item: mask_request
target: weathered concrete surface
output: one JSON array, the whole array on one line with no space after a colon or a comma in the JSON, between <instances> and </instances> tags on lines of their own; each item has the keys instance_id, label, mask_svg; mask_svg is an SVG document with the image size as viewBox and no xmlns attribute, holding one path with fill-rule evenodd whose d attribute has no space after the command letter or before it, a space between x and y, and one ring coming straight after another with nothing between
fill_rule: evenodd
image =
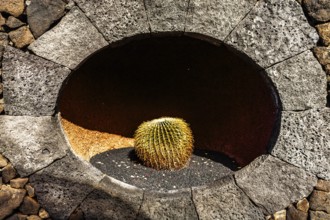
<instances>
[{"instance_id":1,"label":"weathered concrete surface","mask_svg":"<svg viewBox=\"0 0 330 220\"><path fill-rule=\"evenodd\" d=\"M38 116L53 115L55 111L56 102L61 85L70 72L70 70L64 67L34 55L28 54L7 45L2 64L3 66L3 80L4 88L5 110L6 114L11 115L21 115Z\"/></svg>"},{"instance_id":2,"label":"weathered concrete surface","mask_svg":"<svg viewBox=\"0 0 330 220\"><path fill-rule=\"evenodd\" d=\"M173 31L182 32L184 31L186 16L188 8L188 0L170 0L166 1L158 0L146 0L145 3L148 15L151 31L152 32L168 32Z\"/></svg>"},{"instance_id":3,"label":"weathered concrete surface","mask_svg":"<svg viewBox=\"0 0 330 220\"><path fill-rule=\"evenodd\" d=\"M105 37L109 42L114 42L124 38L144 33L149 33L149 28L147 16L145 9L143 0L78 0L74 0L85 13L91 20L98 29Z\"/></svg>"},{"instance_id":4,"label":"weathered concrete surface","mask_svg":"<svg viewBox=\"0 0 330 220\"><path fill-rule=\"evenodd\" d=\"M142 201L143 197L143 191L135 187L125 184L114 179L110 177L106 176L102 180L95 190L87 197L81 205L80 208L84 213L84 217L87 219L119 219L117 220L126 219L135 219L141 206Z\"/></svg>"},{"instance_id":5,"label":"weathered concrete surface","mask_svg":"<svg viewBox=\"0 0 330 220\"><path fill-rule=\"evenodd\" d=\"M209 186L193 188L193 200L195 204L198 213L199 219L206 220L218 219L225 220L233 220L231 219L240 220L263 220L264 216L261 210L254 205L245 194L244 192L237 187L232 177L227 177Z\"/></svg>"},{"instance_id":6,"label":"weathered concrete surface","mask_svg":"<svg viewBox=\"0 0 330 220\"><path fill-rule=\"evenodd\" d=\"M186 24L185 31L188 32L198 33L207 35L217 39L223 41L252 8L256 4L257 0L223 0L219 1L215 0L191 0L189 6L188 14Z\"/></svg>"},{"instance_id":7,"label":"weathered concrete surface","mask_svg":"<svg viewBox=\"0 0 330 220\"><path fill-rule=\"evenodd\" d=\"M187 189L186 190L182 189L183 190L178 190L170 192L155 192L149 191L145 192L144 199L142 206L140 211L141 215L139 215L137 219L143 220L144 219L184 219L189 220L198 219L197 213L192 200L191 190Z\"/></svg>"},{"instance_id":8,"label":"weathered concrete surface","mask_svg":"<svg viewBox=\"0 0 330 220\"><path fill-rule=\"evenodd\" d=\"M46 208L52 219L67 219L76 208L86 197L90 193L92 192L94 188L103 177L103 174L86 161L83 161L70 153L69 155L62 159L57 161L40 171L34 174L30 178L30 182L35 188L36 195L41 206Z\"/></svg>"},{"instance_id":9,"label":"weathered concrete surface","mask_svg":"<svg viewBox=\"0 0 330 220\"><path fill-rule=\"evenodd\" d=\"M325 108L320 110L312 110L297 112L282 112L282 119L279 137L271 153L273 155L296 166L300 167L317 175L318 177L330 180L330 108Z\"/></svg>"},{"instance_id":10,"label":"weathered concrete surface","mask_svg":"<svg viewBox=\"0 0 330 220\"><path fill-rule=\"evenodd\" d=\"M239 171L235 172L235 178L238 185L252 200L257 205L262 208L265 214L272 214L279 210L285 209L286 207L297 200L308 196L312 191L317 182L317 178L313 175L300 168L294 166L280 160L270 155L265 155L258 158L250 164Z\"/></svg>"},{"instance_id":11,"label":"weathered concrete surface","mask_svg":"<svg viewBox=\"0 0 330 220\"><path fill-rule=\"evenodd\" d=\"M62 19L56 26L44 34L28 47L31 50L36 54L47 59L73 69L86 58L94 52L102 48L108 44L101 34L98 31L91 23L85 15L77 7L73 7Z\"/></svg>"},{"instance_id":12,"label":"weathered concrete surface","mask_svg":"<svg viewBox=\"0 0 330 220\"><path fill-rule=\"evenodd\" d=\"M10 160L18 172L22 176L27 176L47 166L56 160L64 156L67 150L65 145L62 139L59 135L59 130L54 118L48 116L42 117L18 116L0 116L0 152Z\"/></svg>"},{"instance_id":13,"label":"weathered concrete surface","mask_svg":"<svg viewBox=\"0 0 330 220\"><path fill-rule=\"evenodd\" d=\"M318 35L315 29L311 27L308 23L301 7L297 1L293 0L280 1L276 0L261 0L257 5L235 29L225 42L244 52L254 60L261 66L265 68L282 61L311 48L315 45L318 39Z\"/></svg>"},{"instance_id":14,"label":"weathered concrete surface","mask_svg":"<svg viewBox=\"0 0 330 220\"><path fill-rule=\"evenodd\" d=\"M321 66L311 51L306 51L306 52L266 69L266 71L277 88L282 104L283 110L306 110L312 108L321 108L326 106L326 98L327 94L326 81L326 75Z\"/></svg>"}]
</instances>

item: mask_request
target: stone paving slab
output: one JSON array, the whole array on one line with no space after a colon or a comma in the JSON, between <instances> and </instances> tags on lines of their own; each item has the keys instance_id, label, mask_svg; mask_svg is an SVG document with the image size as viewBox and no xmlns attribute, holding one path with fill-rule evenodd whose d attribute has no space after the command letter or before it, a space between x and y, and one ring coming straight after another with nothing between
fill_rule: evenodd
<instances>
[{"instance_id":1,"label":"stone paving slab","mask_svg":"<svg viewBox=\"0 0 330 220\"><path fill-rule=\"evenodd\" d=\"M246 15L253 7L257 1L255 0L197 0L191 0L189 5L189 9L186 24L185 31L188 32L199 33L207 35L222 41L225 39L236 26Z\"/></svg>"},{"instance_id":2,"label":"stone paving slab","mask_svg":"<svg viewBox=\"0 0 330 220\"><path fill-rule=\"evenodd\" d=\"M283 110L305 110L313 108L320 108L326 106L326 98L327 94L326 81L326 75L321 66L311 51L307 51L292 58L266 69L267 73L277 88L282 104Z\"/></svg>"},{"instance_id":3,"label":"stone paving slab","mask_svg":"<svg viewBox=\"0 0 330 220\"><path fill-rule=\"evenodd\" d=\"M143 220L144 219L184 219L189 220L198 219L198 217L194 204L193 205L191 190L189 189L180 189L182 190L177 190L165 192L160 192L146 191L144 196L144 200L140 212L140 214L137 219Z\"/></svg>"},{"instance_id":4,"label":"stone paving slab","mask_svg":"<svg viewBox=\"0 0 330 220\"><path fill-rule=\"evenodd\" d=\"M126 184L107 176L102 179L102 180L95 190L88 196L80 206L80 208L84 213L84 217L87 219L119 219L117 220L126 219L136 219L139 209L140 209L143 197L143 190L137 188Z\"/></svg>"},{"instance_id":5,"label":"stone paving slab","mask_svg":"<svg viewBox=\"0 0 330 220\"><path fill-rule=\"evenodd\" d=\"M186 16L188 8L189 0L169 0L165 1L161 0L146 0L145 3L148 15L151 31L152 32L169 32L171 31L182 32L184 31Z\"/></svg>"},{"instance_id":6,"label":"stone paving slab","mask_svg":"<svg viewBox=\"0 0 330 220\"><path fill-rule=\"evenodd\" d=\"M9 46L7 46L2 62L3 68L3 81L4 89L5 111L7 115L18 115L41 116L54 115L58 94L63 82L69 74L70 70L58 64L52 62L31 54L25 53L22 51Z\"/></svg>"},{"instance_id":7,"label":"stone paving slab","mask_svg":"<svg viewBox=\"0 0 330 220\"><path fill-rule=\"evenodd\" d=\"M317 175L318 177L330 180L330 108L324 108L319 110L312 110L296 112L282 112L282 119L280 133L276 143L271 153L273 155L296 166L300 167Z\"/></svg>"},{"instance_id":8,"label":"stone paving slab","mask_svg":"<svg viewBox=\"0 0 330 220\"><path fill-rule=\"evenodd\" d=\"M287 0L283 1L273 0L260 0L256 6L237 27L230 35L225 42L244 52L254 60L261 66L265 68L312 48L318 40L318 35L315 29L311 27L308 23L301 7L296 0Z\"/></svg>"},{"instance_id":9,"label":"stone paving slab","mask_svg":"<svg viewBox=\"0 0 330 220\"><path fill-rule=\"evenodd\" d=\"M36 195L41 206L46 207L52 219L67 219L70 215L94 189L103 177L103 174L87 162L80 159L70 153L65 158L56 161L49 166L34 174L30 178L30 183L34 186Z\"/></svg>"},{"instance_id":10,"label":"stone paving slab","mask_svg":"<svg viewBox=\"0 0 330 220\"><path fill-rule=\"evenodd\" d=\"M104 36L109 42L114 42L122 39L128 37L139 34L148 33L150 32L148 23L147 14L145 9L143 0L74 0L78 5L86 14L98 29Z\"/></svg>"},{"instance_id":11,"label":"stone paving slab","mask_svg":"<svg viewBox=\"0 0 330 220\"><path fill-rule=\"evenodd\" d=\"M261 210L254 205L246 195L235 183L234 179L231 177L227 177L223 179L216 182L212 185L207 186L203 187L199 187L193 188L193 200L195 204L198 213L199 219L204 220L211 220L215 219L228 220L264 220L264 216Z\"/></svg>"},{"instance_id":12,"label":"stone paving slab","mask_svg":"<svg viewBox=\"0 0 330 220\"><path fill-rule=\"evenodd\" d=\"M0 152L10 160L17 170L17 171L22 177L27 176L47 166L56 160L65 156L68 149L64 142L63 138L59 135L59 131L55 119L49 116L41 117L19 116L0 116Z\"/></svg>"},{"instance_id":13,"label":"stone paving slab","mask_svg":"<svg viewBox=\"0 0 330 220\"><path fill-rule=\"evenodd\" d=\"M73 7L62 19L56 26L44 34L28 47L31 50L36 54L47 59L73 69L92 53L108 45L107 41L103 37L88 19L83 12L81 12L77 7Z\"/></svg>"},{"instance_id":14,"label":"stone paving slab","mask_svg":"<svg viewBox=\"0 0 330 220\"><path fill-rule=\"evenodd\" d=\"M269 215L285 208L292 203L298 201L299 199L307 197L312 191L317 182L317 178L313 174L309 173L302 169L289 164L278 159L270 155L265 155L259 157L241 170L235 173L235 178L238 185L249 197L257 205L262 208L265 214Z\"/></svg>"}]
</instances>

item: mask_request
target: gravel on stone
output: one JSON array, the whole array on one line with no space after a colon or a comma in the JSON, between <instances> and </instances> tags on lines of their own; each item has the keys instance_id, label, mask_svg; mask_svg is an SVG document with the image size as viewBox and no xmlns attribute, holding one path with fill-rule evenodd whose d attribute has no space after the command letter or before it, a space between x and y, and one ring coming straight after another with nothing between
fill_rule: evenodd
<instances>
[{"instance_id":1,"label":"gravel on stone","mask_svg":"<svg viewBox=\"0 0 330 220\"><path fill-rule=\"evenodd\" d=\"M96 167L106 174L125 183L147 190L171 190L199 186L209 184L225 176L232 174L237 167L233 161L221 154L199 150L195 150L187 167L180 170L171 171L167 170L156 170L145 166L139 161L134 152L134 148L125 148L108 151L97 155L91 158L90 162Z\"/></svg>"}]
</instances>

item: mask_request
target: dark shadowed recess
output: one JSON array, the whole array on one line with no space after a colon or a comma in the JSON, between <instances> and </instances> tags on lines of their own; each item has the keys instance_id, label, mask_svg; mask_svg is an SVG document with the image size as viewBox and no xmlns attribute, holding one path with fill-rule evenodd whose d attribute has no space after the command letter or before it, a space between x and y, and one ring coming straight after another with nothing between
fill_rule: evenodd
<instances>
[{"instance_id":1,"label":"dark shadowed recess","mask_svg":"<svg viewBox=\"0 0 330 220\"><path fill-rule=\"evenodd\" d=\"M244 166L260 155L266 153L275 132L279 115L278 99L275 90L262 69L245 56L226 45L216 46L205 41L185 36L161 36L129 41L128 43L115 47L109 47L98 52L92 56L71 74L63 87L59 98L58 107L63 117L80 126L94 130L103 131L128 137L132 137L138 125L145 121L164 116L179 117L185 119L191 126L195 140L195 147L200 149L221 152L236 161L240 166Z\"/></svg>"}]
</instances>

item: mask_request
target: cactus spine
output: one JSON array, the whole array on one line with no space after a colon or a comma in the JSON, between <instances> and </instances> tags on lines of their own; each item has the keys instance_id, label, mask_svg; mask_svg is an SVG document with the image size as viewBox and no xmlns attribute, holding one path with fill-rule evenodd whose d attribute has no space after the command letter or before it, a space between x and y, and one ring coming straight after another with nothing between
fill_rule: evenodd
<instances>
[{"instance_id":1,"label":"cactus spine","mask_svg":"<svg viewBox=\"0 0 330 220\"><path fill-rule=\"evenodd\" d=\"M134 136L135 140L135 151L140 160L147 166L158 170L165 169L173 170L182 168L189 162L193 149L193 136L188 124L183 119L164 117L163 118L155 119L141 124L136 131Z\"/></svg>"}]
</instances>

